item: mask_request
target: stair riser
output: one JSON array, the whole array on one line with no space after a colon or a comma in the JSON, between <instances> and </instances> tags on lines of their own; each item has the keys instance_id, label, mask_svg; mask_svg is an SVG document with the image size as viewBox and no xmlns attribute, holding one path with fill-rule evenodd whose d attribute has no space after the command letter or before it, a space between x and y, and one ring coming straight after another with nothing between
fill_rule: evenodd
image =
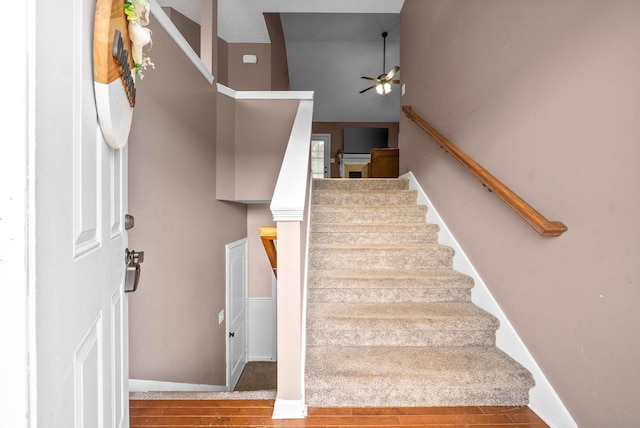
<instances>
[{"instance_id":1,"label":"stair riser","mask_svg":"<svg viewBox=\"0 0 640 428\"><path fill-rule=\"evenodd\" d=\"M353 209L337 208L335 210L327 209L317 209L311 211L311 223L338 223L361 224L382 224L415 223L424 224L426 217L426 207L422 206L410 206L405 208L389 207L385 207Z\"/></svg>"},{"instance_id":2,"label":"stair riser","mask_svg":"<svg viewBox=\"0 0 640 428\"><path fill-rule=\"evenodd\" d=\"M313 193L312 200L312 204L317 205L371 205L378 206L407 205L416 204L417 198L417 191L398 191L392 192L372 191L362 192L340 191L324 191L320 190Z\"/></svg>"},{"instance_id":3,"label":"stair riser","mask_svg":"<svg viewBox=\"0 0 640 428\"><path fill-rule=\"evenodd\" d=\"M368 330L363 328L355 330L332 330L328 328L321 330L316 330L308 327L307 340L308 346L430 346L490 346L495 343L495 330L479 330L475 331L461 330L447 330L441 329L437 330L401 329Z\"/></svg>"},{"instance_id":4,"label":"stair riser","mask_svg":"<svg viewBox=\"0 0 640 428\"><path fill-rule=\"evenodd\" d=\"M307 292L309 302L343 303L356 301L366 303L410 303L465 302L471 301L471 293L469 288L462 288L397 289L393 288L385 289L319 289L310 287Z\"/></svg>"},{"instance_id":5,"label":"stair riser","mask_svg":"<svg viewBox=\"0 0 640 428\"><path fill-rule=\"evenodd\" d=\"M382 272L375 272L371 271L371 278L363 275L368 271L346 271L344 276L339 276L343 271L332 270L330 273L336 276L329 276L329 273L325 272L321 274L317 271L309 273L308 284L309 289L323 288L334 289L339 293L343 289L348 289L371 290L372 293L378 293L377 290L388 289L396 289L400 290L405 289L418 291L422 289L426 292L453 289L463 289L470 290L473 286L473 280L466 276L421 277L419 276L411 277L393 276L395 272L391 272L387 275ZM413 271L412 274L419 275L422 271ZM364 276L359 277L351 276L360 273Z\"/></svg>"},{"instance_id":6,"label":"stair riser","mask_svg":"<svg viewBox=\"0 0 640 428\"><path fill-rule=\"evenodd\" d=\"M323 180L313 180L313 190L397 190L409 190L409 183L408 179L394 179L390 180L380 179L339 179Z\"/></svg>"},{"instance_id":7,"label":"stair riser","mask_svg":"<svg viewBox=\"0 0 640 428\"><path fill-rule=\"evenodd\" d=\"M425 232L411 233L377 232L369 233L342 233L338 232L334 233L323 233L311 232L311 243L322 244L393 244L416 243L436 243L438 238L437 232L423 231Z\"/></svg>"},{"instance_id":8,"label":"stair riser","mask_svg":"<svg viewBox=\"0 0 640 428\"><path fill-rule=\"evenodd\" d=\"M363 406L378 407L410 407L421 406L426 407L451 406L453 402L457 406L528 406L528 389L491 388L479 389L450 388L442 387L431 387L422 379L414 385L396 384L390 382L378 384L367 384L345 388L314 388L308 384L311 380L307 380L307 387L305 396L308 407L359 407Z\"/></svg>"},{"instance_id":9,"label":"stair riser","mask_svg":"<svg viewBox=\"0 0 640 428\"><path fill-rule=\"evenodd\" d=\"M309 263L310 269L351 269L355 266L364 269L442 269L451 268L453 264L453 252L447 247L435 247L434 250L411 251L406 249L382 249L370 250L348 249L313 249L311 254Z\"/></svg>"}]
</instances>

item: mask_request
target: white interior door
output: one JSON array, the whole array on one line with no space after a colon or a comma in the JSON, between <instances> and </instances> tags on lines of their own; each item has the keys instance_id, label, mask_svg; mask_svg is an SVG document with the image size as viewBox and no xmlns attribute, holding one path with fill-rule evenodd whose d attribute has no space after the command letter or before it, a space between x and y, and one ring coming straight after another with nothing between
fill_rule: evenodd
<instances>
[{"instance_id":1,"label":"white interior door","mask_svg":"<svg viewBox=\"0 0 640 428\"><path fill-rule=\"evenodd\" d=\"M30 410L33 427L128 428L128 372L127 299L123 289L127 235L124 228L124 216L127 205L127 149L113 151L104 141L97 120L93 80L93 26L96 2L92 0L75 1L72 7L60 7L60 3L37 0L36 4L35 147L35 369L31 368L33 404Z\"/></svg>"},{"instance_id":2,"label":"white interior door","mask_svg":"<svg viewBox=\"0 0 640 428\"><path fill-rule=\"evenodd\" d=\"M227 295L227 385L230 391L234 389L247 361L247 314L246 310L247 278L248 267L247 262L247 239L242 239L226 246Z\"/></svg>"}]
</instances>

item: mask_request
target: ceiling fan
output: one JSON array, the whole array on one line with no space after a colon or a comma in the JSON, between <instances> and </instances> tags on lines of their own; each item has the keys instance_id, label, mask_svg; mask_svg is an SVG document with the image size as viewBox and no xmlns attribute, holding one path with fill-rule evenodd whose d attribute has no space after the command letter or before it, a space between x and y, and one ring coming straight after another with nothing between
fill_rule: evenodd
<instances>
[{"instance_id":1,"label":"ceiling fan","mask_svg":"<svg viewBox=\"0 0 640 428\"><path fill-rule=\"evenodd\" d=\"M387 32L382 32L383 42L383 73L376 78L362 76L362 79L371 80L377 82L358 93L363 93L371 89L376 88L376 92L382 95L386 95L391 92L391 84L398 84L401 82L398 80L392 80L393 76L400 70L400 67L394 66L389 72L385 73L386 67L386 38L388 34Z\"/></svg>"}]
</instances>

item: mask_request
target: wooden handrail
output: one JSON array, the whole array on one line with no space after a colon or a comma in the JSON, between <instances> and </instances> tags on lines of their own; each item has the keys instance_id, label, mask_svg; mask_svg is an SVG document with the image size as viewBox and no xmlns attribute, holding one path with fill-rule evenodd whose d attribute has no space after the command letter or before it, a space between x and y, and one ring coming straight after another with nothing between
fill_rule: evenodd
<instances>
[{"instance_id":1,"label":"wooden handrail","mask_svg":"<svg viewBox=\"0 0 640 428\"><path fill-rule=\"evenodd\" d=\"M259 226L260 236L268 258L275 276L277 279L277 252L276 247L274 242L277 238L277 230L276 226Z\"/></svg>"},{"instance_id":2,"label":"wooden handrail","mask_svg":"<svg viewBox=\"0 0 640 428\"><path fill-rule=\"evenodd\" d=\"M467 169L492 192L498 196L502 201L519 215L532 227L540 234L544 236L558 236L567 230L567 226L558 221L549 221L542 215L465 153L445 137L417 114L413 110L411 106L403 106L402 109L404 113L437 142L439 146L443 149Z\"/></svg>"}]
</instances>

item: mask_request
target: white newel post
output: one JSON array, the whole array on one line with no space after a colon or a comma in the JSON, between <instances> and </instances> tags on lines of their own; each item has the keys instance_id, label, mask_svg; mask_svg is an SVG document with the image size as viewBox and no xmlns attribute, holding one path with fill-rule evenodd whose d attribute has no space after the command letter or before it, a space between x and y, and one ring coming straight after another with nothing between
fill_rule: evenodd
<instances>
[{"instance_id":1,"label":"white newel post","mask_svg":"<svg viewBox=\"0 0 640 428\"><path fill-rule=\"evenodd\" d=\"M278 268L277 291L277 359L278 363L277 380L278 387L273 417L283 419L304 417L306 413L302 391L303 380L302 375L302 321L301 262L301 222L293 222L279 221L277 225L278 249L277 264Z\"/></svg>"},{"instance_id":2,"label":"white newel post","mask_svg":"<svg viewBox=\"0 0 640 428\"><path fill-rule=\"evenodd\" d=\"M277 337L278 387L272 418L277 419L287 419L304 418L306 414L303 377L305 345L303 340L304 334L303 297L305 284L304 275L304 247L302 239L306 239L306 233L303 229L310 169L311 128L314 102L310 99L301 99L270 206L277 229Z\"/></svg>"}]
</instances>

